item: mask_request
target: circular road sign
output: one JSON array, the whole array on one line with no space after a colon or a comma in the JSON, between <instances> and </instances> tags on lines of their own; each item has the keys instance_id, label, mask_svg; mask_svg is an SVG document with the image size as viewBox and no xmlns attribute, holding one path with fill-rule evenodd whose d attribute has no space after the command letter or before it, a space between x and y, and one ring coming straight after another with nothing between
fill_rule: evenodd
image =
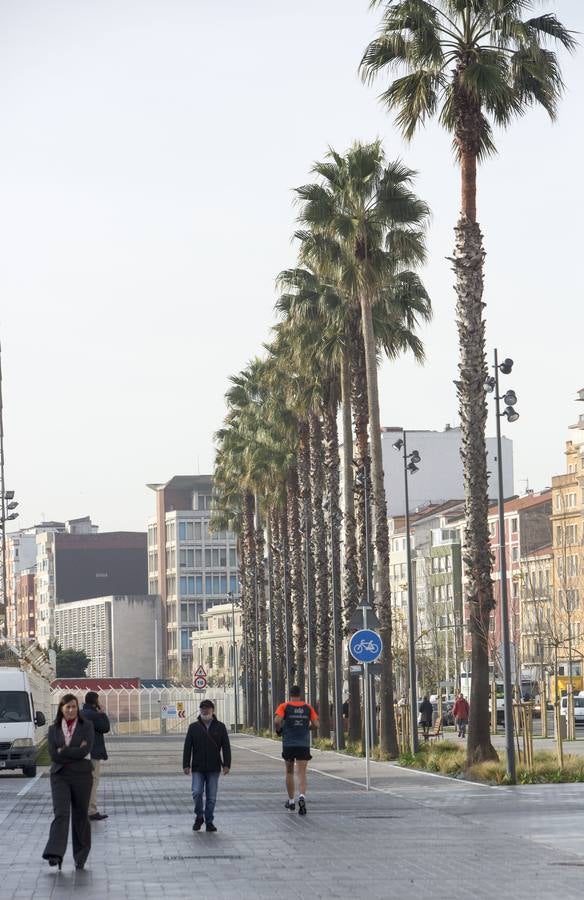
<instances>
[{"instance_id":1,"label":"circular road sign","mask_svg":"<svg viewBox=\"0 0 584 900\"><path fill-rule=\"evenodd\" d=\"M367 629L363 629L353 634L350 640L349 647L350 652L354 659L362 663L367 663L374 662L382 652L383 646L382 640L379 634L373 631Z\"/></svg>"},{"instance_id":2,"label":"circular road sign","mask_svg":"<svg viewBox=\"0 0 584 900\"><path fill-rule=\"evenodd\" d=\"M203 676L197 676L194 680L194 686L196 690L205 690L207 686L207 679Z\"/></svg>"}]
</instances>

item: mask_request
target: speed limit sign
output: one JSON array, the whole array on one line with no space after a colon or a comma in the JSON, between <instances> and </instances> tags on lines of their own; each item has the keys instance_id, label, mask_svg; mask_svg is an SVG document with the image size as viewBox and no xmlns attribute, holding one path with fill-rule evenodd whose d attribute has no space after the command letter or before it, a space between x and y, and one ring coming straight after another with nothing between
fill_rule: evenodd
<instances>
[{"instance_id":1,"label":"speed limit sign","mask_svg":"<svg viewBox=\"0 0 584 900\"><path fill-rule=\"evenodd\" d=\"M194 678L194 686L195 690L200 691L204 691L207 686L207 679L203 676L200 675Z\"/></svg>"}]
</instances>

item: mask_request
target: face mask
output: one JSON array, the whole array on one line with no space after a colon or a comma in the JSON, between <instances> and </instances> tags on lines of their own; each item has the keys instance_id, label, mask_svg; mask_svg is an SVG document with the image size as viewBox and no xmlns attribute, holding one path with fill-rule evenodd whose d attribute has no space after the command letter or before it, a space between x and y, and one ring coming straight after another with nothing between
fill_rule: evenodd
<instances>
[{"instance_id":1,"label":"face mask","mask_svg":"<svg viewBox=\"0 0 584 900\"><path fill-rule=\"evenodd\" d=\"M200 713L200 717L203 722L207 723L211 721L213 717L213 713L209 714Z\"/></svg>"}]
</instances>

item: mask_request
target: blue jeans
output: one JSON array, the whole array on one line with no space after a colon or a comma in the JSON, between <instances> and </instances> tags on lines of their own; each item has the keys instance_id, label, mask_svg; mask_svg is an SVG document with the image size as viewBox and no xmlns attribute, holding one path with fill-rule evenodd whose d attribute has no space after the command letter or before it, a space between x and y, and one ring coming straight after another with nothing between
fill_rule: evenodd
<instances>
[{"instance_id":1,"label":"blue jeans","mask_svg":"<svg viewBox=\"0 0 584 900\"><path fill-rule=\"evenodd\" d=\"M207 825L213 822L217 793L219 776L220 772L206 772L192 771L192 792L194 803L194 807L195 817L204 818ZM205 804L203 809L203 792L205 792Z\"/></svg>"}]
</instances>

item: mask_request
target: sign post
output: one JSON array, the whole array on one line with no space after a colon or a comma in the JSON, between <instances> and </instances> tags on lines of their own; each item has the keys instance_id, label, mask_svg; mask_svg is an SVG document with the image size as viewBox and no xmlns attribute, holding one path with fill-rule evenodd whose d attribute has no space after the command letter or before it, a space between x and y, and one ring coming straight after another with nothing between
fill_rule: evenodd
<instances>
[{"instance_id":1,"label":"sign post","mask_svg":"<svg viewBox=\"0 0 584 900\"><path fill-rule=\"evenodd\" d=\"M203 692L207 689L207 684L206 671L201 664L196 670L194 674L193 683L196 692Z\"/></svg>"},{"instance_id":2,"label":"sign post","mask_svg":"<svg viewBox=\"0 0 584 900\"><path fill-rule=\"evenodd\" d=\"M370 790L370 745L371 719L369 679L369 664L375 662L381 654L383 647L381 636L376 632L364 627L352 635L349 644L349 650L354 659L358 662L363 663L364 677L365 725L366 790ZM364 625L366 620L367 607L363 607Z\"/></svg>"}]
</instances>

